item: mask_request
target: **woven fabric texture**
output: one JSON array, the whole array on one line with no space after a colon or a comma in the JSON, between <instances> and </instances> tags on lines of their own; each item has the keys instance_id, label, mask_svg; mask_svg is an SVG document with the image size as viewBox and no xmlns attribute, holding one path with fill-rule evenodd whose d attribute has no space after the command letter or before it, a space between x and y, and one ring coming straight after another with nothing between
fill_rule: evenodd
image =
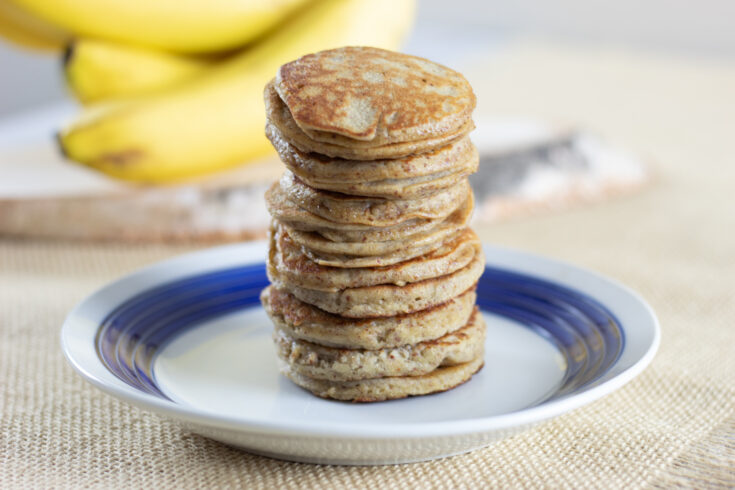
<instances>
[{"instance_id":1,"label":"woven fabric texture","mask_svg":"<svg viewBox=\"0 0 735 490\"><path fill-rule=\"evenodd\" d=\"M660 350L650 367L630 384L603 399L489 447L464 455L426 463L377 467L338 467L288 463L254 456L189 433L168 422L108 397L84 382L67 366L59 347L59 328L67 312L81 299L106 282L136 268L187 250L182 247L91 245L0 240L0 487L193 488L407 488L552 487L556 488L735 487L735 208L732 202L735 162L732 132L735 127L735 65L715 62L690 62L594 50L584 52L525 43L466 72L478 94L481 114L527 113L580 122L647 155L657 175L653 185L633 196L536 218L478 229L482 239L571 261L609 275L639 291L657 311L664 331Z\"/></svg>"}]
</instances>

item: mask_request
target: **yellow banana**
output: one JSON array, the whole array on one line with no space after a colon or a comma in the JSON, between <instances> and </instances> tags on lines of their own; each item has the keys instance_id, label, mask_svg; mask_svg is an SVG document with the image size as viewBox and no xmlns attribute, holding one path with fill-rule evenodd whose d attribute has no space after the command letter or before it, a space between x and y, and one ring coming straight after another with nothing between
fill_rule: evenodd
<instances>
[{"instance_id":1,"label":"yellow banana","mask_svg":"<svg viewBox=\"0 0 735 490\"><path fill-rule=\"evenodd\" d=\"M104 99L111 98L134 96L153 92L164 87L168 87L199 74L212 67L214 61L210 58L179 55L109 42L90 39L81 39L72 42L68 47L64 57L64 71L69 87L78 100L84 103L89 103Z\"/></svg>"},{"instance_id":2,"label":"yellow banana","mask_svg":"<svg viewBox=\"0 0 735 490\"><path fill-rule=\"evenodd\" d=\"M4 0L15 4L49 23L60 26L78 37L91 37L175 52L196 53L221 51L237 48L257 38L272 28L299 7L307 0Z\"/></svg>"},{"instance_id":3,"label":"yellow banana","mask_svg":"<svg viewBox=\"0 0 735 490\"><path fill-rule=\"evenodd\" d=\"M70 37L67 32L34 16L29 14L8 0L0 0L0 36L20 46L42 50L58 50L62 49Z\"/></svg>"},{"instance_id":4,"label":"yellow banana","mask_svg":"<svg viewBox=\"0 0 735 490\"><path fill-rule=\"evenodd\" d=\"M281 64L307 53L343 45L367 45L395 49L399 46L412 22L415 0L323 0L313 5L259 44L201 76L177 86L167 92L138 98L106 107L94 106L76 123L60 132L59 141L64 152L69 158L117 178L142 182L166 182L208 173L234 166L269 153L272 149L263 134L265 120L262 96L265 83L273 77Z\"/></svg>"}]
</instances>

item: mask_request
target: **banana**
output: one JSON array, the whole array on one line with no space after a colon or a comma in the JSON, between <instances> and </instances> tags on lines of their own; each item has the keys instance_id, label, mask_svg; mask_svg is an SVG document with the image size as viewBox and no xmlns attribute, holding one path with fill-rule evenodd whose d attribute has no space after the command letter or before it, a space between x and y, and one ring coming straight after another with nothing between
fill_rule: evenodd
<instances>
[{"instance_id":1,"label":"banana","mask_svg":"<svg viewBox=\"0 0 735 490\"><path fill-rule=\"evenodd\" d=\"M64 56L63 67L68 86L77 99L86 104L104 99L133 96L154 92L162 88L166 88L204 72L214 64L214 60L210 58L178 55L155 50L144 49L110 42L90 39L79 39L69 44Z\"/></svg>"},{"instance_id":2,"label":"banana","mask_svg":"<svg viewBox=\"0 0 735 490\"><path fill-rule=\"evenodd\" d=\"M292 19L263 42L211 70L207 74L181 84L166 92L115 103L109 106L92 105L79 121L59 133L60 148L69 158L114 177L131 181L159 183L188 178L235 166L269 153L273 150L263 134L265 119L262 96L264 86L275 74L280 65L307 53L344 45L366 45L394 49L399 46L412 22L416 0L322 0Z\"/></svg>"},{"instance_id":3,"label":"banana","mask_svg":"<svg viewBox=\"0 0 735 490\"><path fill-rule=\"evenodd\" d=\"M34 16L29 14L8 0L0 0L0 36L20 46L41 50L61 50L70 37L67 32Z\"/></svg>"},{"instance_id":4,"label":"banana","mask_svg":"<svg viewBox=\"0 0 735 490\"><path fill-rule=\"evenodd\" d=\"M61 27L79 37L90 37L175 52L190 53L216 52L237 48L256 39L268 31L305 3L305 0L5 0L20 7L47 22Z\"/></svg>"}]
</instances>

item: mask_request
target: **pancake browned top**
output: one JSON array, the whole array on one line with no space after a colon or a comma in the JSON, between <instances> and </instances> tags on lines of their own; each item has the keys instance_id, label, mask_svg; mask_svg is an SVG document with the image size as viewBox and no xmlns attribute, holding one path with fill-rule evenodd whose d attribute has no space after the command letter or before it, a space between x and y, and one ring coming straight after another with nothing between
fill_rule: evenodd
<instances>
[{"instance_id":1,"label":"pancake browned top","mask_svg":"<svg viewBox=\"0 0 735 490\"><path fill-rule=\"evenodd\" d=\"M466 79L456 71L422 58L370 47L344 47L307 55L280 67L273 87L287 107L295 123L314 140L345 146L367 142L367 146L380 146L394 143L420 140L457 132L468 123L476 103L475 95Z\"/></svg>"}]
</instances>

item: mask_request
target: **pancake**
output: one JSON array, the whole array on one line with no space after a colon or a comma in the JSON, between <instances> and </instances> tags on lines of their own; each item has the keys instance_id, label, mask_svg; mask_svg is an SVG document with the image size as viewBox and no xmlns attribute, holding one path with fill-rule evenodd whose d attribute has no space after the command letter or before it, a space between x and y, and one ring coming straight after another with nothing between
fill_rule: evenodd
<instances>
[{"instance_id":1,"label":"pancake","mask_svg":"<svg viewBox=\"0 0 735 490\"><path fill-rule=\"evenodd\" d=\"M420 246L413 247L405 242L380 242L374 243L379 245L397 243L401 248L384 255L353 256L347 255L324 254L301 247L304 254L317 264L327 266L348 268L361 267L377 267L390 265L412 259L432 252L442 245L444 240L438 239ZM458 232L447 236L451 239L460 233ZM372 245L368 243L366 245Z\"/></svg>"},{"instance_id":2,"label":"pancake","mask_svg":"<svg viewBox=\"0 0 735 490\"><path fill-rule=\"evenodd\" d=\"M276 327L293 338L304 340L321 345L353 349L366 349L373 350L409 344L414 344L438 338L463 326L467 323L473 310L476 297L475 290L471 289L440 305L407 315L369 319L351 319L328 313L301 301L288 293L269 286L261 293L261 303Z\"/></svg>"},{"instance_id":3,"label":"pancake","mask_svg":"<svg viewBox=\"0 0 735 490\"><path fill-rule=\"evenodd\" d=\"M473 160L460 168L436 174L407 179L394 179L372 182L353 183L347 184L323 183L301 179L309 185L315 188L358 196L383 198L388 199L432 199L435 194L448 187L455 185L476 171L478 167L478 160Z\"/></svg>"},{"instance_id":4,"label":"pancake","mask_svg":"<svg viewBox=\"0 0 735 490\"><path fill-rule=\"evenodd\" d=\"M276 228L284 227L287 231L292 240L300 245L305 255L318 264L335 267L368 267L389 265L416 257L432 251L439 247L445 241L453 239L467 224L471 215L471 207L465 206L455 212L430 231L410 235L402 239L379 242L346 242L332 241L315 232L305 232L294 229L285 224L276 222Z\"/></svg>"},{"instance_id":5,"label":"pancake","mask_svg":"<svg viewBox=\"0 0 735 490\"><path fill-rule=\"evenodd\" d=\"M334 242L364 243L377 242L393 242L402 240L406 243L418 235L433 232L442 227L447 219L431 219L418 218L388 227L377 227L352 230L340 228L324 228L317 231L325 238ZM474 196L471 191L463 201L459 203L459 207L451 214L459 217L470 216L474 207Z\"/></svg>"},{"instance_id":6,"label":"pancake","mask_svg":"<svg viewBox=\"0 0 735 490\"><path fill-rule=\"evenodd\" d=\"M444 220L440 218L431 219L423 218L416 218L404 221L394 225L381 227L361 224L352 224L339 223L325 219L294 204L284 192L277 181L268 190L265 195L267 208L271 215L279 221L287 224L292 228L303 231L316 231L329 240L340 242L363 242L386 241L402 239L415 234L429 231L440 225ZM458 208L463 207L469 214L473 206L473 197L471 191L465 200L457 203Z\"/></svg>"},{"instance_id":7,"label":"pancake","mask_svg":"<svg viewBox=\"0 0 735 490\"><path fill-rule=\"evenodd\" d=\"M370 47L344 47L307 55L281 66L271 87L282 102L295 126L312 141L340 148L365 150L403 146L428 149L441 146L453 136L467 133L471 115L476 103L475 95L466 79L456 71L422 58Z\"/></svg>"},{"instance_id":8,"label":"pancake","mask_svg":"<svg viewBox=\"0 0 735 490\"><path fill-rule=\"evenodd\" d=\"M379 198L360 197L339 193L313 189L289 171L285 171L279 182L281 192L287 195L289 200L299 207L324 219L338 223L359 224L374 226L391 226L409 220L418 218L431 219L443 219L456 209L457 203L463 201L470 189L468 179L462 179L459 183L435 193L430 199L390 200Z\"/></svg>"},{"instance_id":9,"label":"pancake","mask_svg":"<svg viewBox=\"0 0 735 490\"><path fill-rule=\"evenodd\" d=\"M316 264L303 254L300 247L291 241L287 232L281 228L272 233L269 260L269 266L274 268L283 279L293 285L304 288L330 292L334 292L349 288L363 287L384 284L393 284L399 286L447 275L467 266L477 254L481 252L481 243L473 231L467 229L452 241L446 242L434 251L410 260L391 265L379 267L337 268Z\"/></svg>"},{"instance_id":10,"label":"pancake","mask_svg":"<svg viewBox=\"0 0 735 490\"><path fill-rule=\"evenodd\" d=\"M462 138L455 142L431 152L395 159L359 161L329 157L325 155L303 152L286 141L275 126L269 123L266 127L266 135L278 153L281 161L295 174L302 178L320 182L339 184L350 184L391 180L403 180L416 177L429 176L463 167L467 161L474 160L477 152L469 137Z\"/></svg>"},{"instance_id":11,"label":"pancake","mask_svg":"<svg viewBox=\"0 0 735 490\"><path fill-rule=\"evenodd\" d=\"M438 191L454 184L477 170L479 156L476 148L467 137L432 152L393 160L359 161L330 158L323 155L302 152L287 142L273 125L269 123L266 126L266 134L277 151L281 160L300 179L313 188L338 192L357 196L380 197L391 199L412 199L429 196Z\"/></svg>"},{"instance_id":12,"label":"pancake","mask_svg":"<svg viewBox=\"0 0 735 490\"><path fill-rule=\"evenodd\" d=\"M414 247L406 246L403 248L385 255L361 256L353 256L316 253L308 249L302 247L302 252L314 262L320 265L345 268L364 267L377 267L391 265L418 257L432 252L442 245L443 240L438 240L419 247ZM454 233L449 239L454 237L460 233ZM378 242L379 244L392 243L394 242Z\"/></svg>"},{"instance_id":13,"label":"pancake","mask_svg":"<svg viewBox=\"0 0 735 490\"><path fill-rule=\"evenodd\" d=\"M266 191L265 201L272 220L266 272L271 284L261 294L261 303L275 326L273 337L281 372L298 385L324 398L369 402L446 391L466 381L484 365L485 321L475 305L477 284L486 264L479 237L467 227L475 201L467 177L478 169L479 157L467 134L475 127L471 117L477 99L464 76L446 67L421 58L369 47L344 47L307 55L280 67L275 78L265 86L266 134L289 170Z\"/></svg>"},{"instance_id":14,"label":"pancake","mask_svg":"<svg viewBox=\"0 0 735 490\"><path fill-rule=\"evenodd\" d=\"M375 402L428 394L446 391L456 387L467 381L482 368L484 363L483 355L469 362L458 365L438 368L430 373L418 376L409 376L378 378L365 380L340 382L314 379L296 372L288 363L278 360L281 373L303 388L322 398L358 402Z\"/></svg>"},{"instance_id":15,"label":"pancake","mask_svg":"<svg viewBox=\"0 0 735 490\"><path fill-rule=\"evenodd\" d=\"M451 366L466 363L482 355L485 341L485 324L481 314L475 309L466 325L437 339L395 347L372 350L356 349L352 350L323 346L302 340L295 339L276 327L273 336L277 354L281 360L287 363L294 372L315 379L334 381L353 381L367 379L402 376L418 376L429 373L442 366Z\"/></svg>"},{"instance_id":16,"label":"pancake","mask_svg":"<svg viewBox=\"0 0 735 490\"><path fill-rule=\"evenodd\" d=\"M421 140L392 143L381 146L370 146L371 142L343 141L339 135L333 135L332 142L320 141L313 139L314 133L306 134L293 119L289 110L275 90L271 81L266 87L264 99L268 121L274 125L288 142L303 152L313 152L328 156L354 160L370 160L399 158L432 151L445 146L464 137L475 128L473 121L468 120L454 132L426 138Z\"/></svg>"},{"instance_id":17,"label":"pancake","mask_svg":"<svg viewBox=\"0 0 735 490\"><path fill-rule=\"evenodd\" d=\"M301 287L291 282L276 270L269 261L266 270L271 283L277 288L288 292L302 301L332 313L351 318L368 318L390 316L410 313L441 304L459 295L474 286L484 271L484 256L480 248L468 265L450 274L400 286L384 284L372 286L349 288L335 292L321 291Z\"/></svg>"}]
</instances>

